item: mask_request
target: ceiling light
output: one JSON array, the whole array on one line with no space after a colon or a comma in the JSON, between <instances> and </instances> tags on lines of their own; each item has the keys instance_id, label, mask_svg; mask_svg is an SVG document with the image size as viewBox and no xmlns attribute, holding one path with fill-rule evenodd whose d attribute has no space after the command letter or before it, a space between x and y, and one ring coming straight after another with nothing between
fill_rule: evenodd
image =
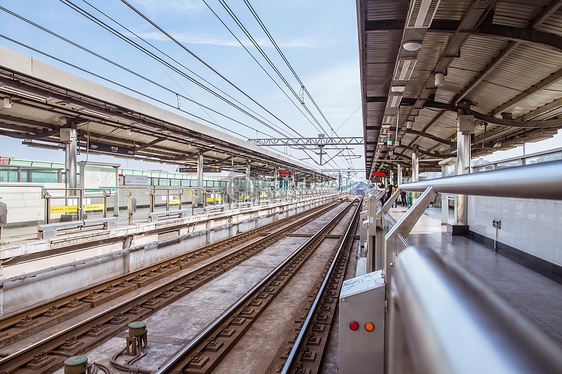
<instances>
[{"instance_id":1,"label":"ceiling light","mask_svg":"<svg viewBox=\"0 0 562 374\"><path fill-rule=\"evenodd\" d=\"M389 123L387 124L382 124L382 126L380 126L384 129L385 128L390 128L391 126L391 124Z\"/></svg>"},{"instance_id":2,"label":"ceiling light","mask_svg":"<svg viewBox=\"0 0 562 374\"><path fill-rule=\"evenodd\" d=\"M415 0L411 2L408 18L406 23L406 27L411 28L429 28L434 17L440 2L440 0Z\"/></svg>"},{"instance_id":3,"label":"ceiling light","mask_svg":"<svg viewBox=\"0 0 562 374\"><path fill-rule=\"evenodd\" d=\"M391 95L390 98L388 105L389 107L394 108L399 106L401 101L402 97L401 95Z\"/></svg>"},{"instance_id":4,"label":"ceiling light","mask_svg":"<svg viewBox=\"0 0 562 374\"><path fill-rule=\"evenodd\" d=\"M394 116L385 116L383 122L386 124L392 124L394 121Z\"/></svg>"},{"instance_id":5,"label":"ceiling light","mask_svg":"<svg viewBox=\"0 0 562 374\"><path fill-rule=\"evenodd\" d=\"M416 64L417 60L413 59L402 59L404 60L399 60L396 69L393 79L396 80L408 80L410 79Z\"/></svg>"},{"instance_id":6,"label":"ceiling light","mask_svg":"<svg viewBox=\"0 0 562 374\"><path fill-rule=\"evenodd\" d=\"M417 51L420 49L422 45L420 41L407 41L403 43L402 46L406 51L412 52Z\"/></svg>"},{"instance_id":7,"label":"ceiling light","mask_svg":"<svg viewBox=\"0 0 562 374\"><path fill-rule=\"evenodd\" d=\"M443 86L444 82L443 83L444 77L443 73L435 73L434 79L435 81L435 86L438 87L439 87Z\"/></svg>"},{"instance_id":8,"label":"ceiling light","mask_svg":"<svg viewBox=\"0 0 562 374\"><path fill-rule=\"evenodd\" d=\"M97 116L99 117L108 119L112 117L111 115L100 112L86 108L82 108L77 110L79 111L77 112L88 115Z\"/></svg>"},{"instance_id":9,"label":"ceiling light","mask_svg":"<svg viewBox=\"0 0 562 374\"><path fill-rule=\"evenodd\" d=\"M21 96L32 99L43 101L48 99L48 96L43 95L30 91L28 91L19 87L14 87L4 84L0 84L0 90L17 96Z\"/></svg>"},{"instance_id":10,"label":"ceiling light","mask_svg":"<svg viewBox=\"0 0 562 374\"><path fill-rule=\"evenodd\" d=\"M404 86L391 86L391 92L397 93L401 93L404 92L406 87Z\"/></svg>"},{"instance_id":11,"label":"ceiling light","mask_svg":"<svg viewBox=\"0 0 562 374\"><path fill-rule=\"evenodd\" d=\"M413 127L413 121L407 121L406 124L406 128L408 129L412 129Z\"/></svg>"},{"instance_id":12,"label":"ceiling light","mask_svg":"<svg viewBox=\"0 0 562 374\"><path fill-rule=\"evenodd\" d=\"M4 109L8 109L12 108L12 99L8 97L5 97L3 100L3 104L2 108Z\"/></svg>"}]
</instances>

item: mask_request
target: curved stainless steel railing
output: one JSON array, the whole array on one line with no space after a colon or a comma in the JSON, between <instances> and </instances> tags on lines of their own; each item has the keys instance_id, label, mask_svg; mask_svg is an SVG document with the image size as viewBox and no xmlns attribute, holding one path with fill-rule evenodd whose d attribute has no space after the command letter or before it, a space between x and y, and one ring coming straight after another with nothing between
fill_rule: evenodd
<instances>
[{"instance_id":1,"label":"curved stainless steel railing","mask_svg":"<svg viewBox=\"0 0 562 374\"><path fill-rule=\"evenodd\" d=\"M518 198L528 198L562 200L562 161L554 161L544 163L489 171L442 178L405 184L401 184L399 188L404 191L423 192L429 187L433 187L434 191L440 193Z\"/></svg>"},{"instance_id":2,"label":"curved stainless steel railing","mask_svg":"<svg viewBox=\"0 0 562 374\"><path fill-rule=\"evenodd\" d=\"M562 352L559 348L500 299L492 295L457 265L428 247L414 246L406 249L398 257L393 271L389 334L391 347L407 346L411 361L416 367L415 373L449 374L498 373L559 373L562 369ZM389 373L400 372L400 354L389 359ZM401 328L395 328L401 323Z\"/></svg>"}]
</instances>

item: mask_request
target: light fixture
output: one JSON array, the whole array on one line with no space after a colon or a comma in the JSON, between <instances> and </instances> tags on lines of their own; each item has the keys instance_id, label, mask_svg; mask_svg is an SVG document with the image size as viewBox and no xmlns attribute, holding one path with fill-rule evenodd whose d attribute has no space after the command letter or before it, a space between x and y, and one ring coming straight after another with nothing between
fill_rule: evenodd
<instances>
[{"instance_id":1,"label":"light fixture","mask_svg":"<svg viewBox=\"0 0 562 374\"><path fill-rule=\"evenodd\" d=\"M0 84L0 90L17 96L22 96L27 98L32 99L43 101L47 100L49 97L44 95L38 94L34 92L30 91L28 91L19 87L14 87L1 83Z\"/></svg>"},{"instance_id":2,"label":"light fixture","mask_svg":"<svg viewBox=\"0 0 562 374\"><path fill-rule=\"evenodd\" d=\"M7 97L6 96L3 100L3 109L8 109L12 108L12 102L11 98Z\"/></svg>"},{"instance_id":3,"label":"light fixture","mask_svg":"<svg viewBox=\"0 0 562 374\"><path fill-rule=\"evenodd\" d=\"M389 123L385 123L387 124L383 124L380 126L384 129L385 128L390 128L391 126L391 124Z\"/></svg>"},{"instance_id":4,"label":"light fixture","mask_svg":"<svg viewBox=\"0 0 562 374\"><path fill-rule=\"evenodd\" d=\"M402 46L406 51L413 52L418 51L422 46L421 42L419 41L405 41L402 45Z\"/></svg>"},{"instance_id":5,"label":"light fixture","mask_svg":"<svg viewBox=\"0 0 562 374\"><path fill-rule=\"evenodd\" d=\"M406 27L411 28L429 28L434 17L440 2L440 0L413 0L410 5L410 9L406 23Z\"/></svg>"},{"instance_id":6,"label":"light fixture","mask_svg":"<svg viewBox=\"0 0 562 374\"><path fill-rule=\"evenodd\" d=\"M434 79L435 85L436 87L440 87L443 86L444 82L443 83L444 78L444 74L440 72L436 73L435 74Z\"/></svg>"},{"instance_id":7,"label":"light fixture","mask_svg":"<svg viewBox=\"0 0 562 374\"><path fill-rule=\"evenodd\" d=\"M413 127L413 121L408 121L410 120L406 121L406 128L408 129L412 129Z\"/></svg>"},{"instance_id":8,"label":"light fixture","mask_svg":"<svg viewBox=\"0 0 562 374\"><path fill-rule=\"evenodd\" d=\"M111 115L100 112L86 108L80 108L82 109L78 109L78 112L89 115L96 116L108 119L112 117Z\"/></svg>"},{"instance_id":9,"label":"light fixture","mask_svg":"<svg viewBox=\"0 0 562 374\"><path fill-rule=\"evenodd\" d=\"M388 105L389 107L394 108L398 107L400 104L402 97L402 95L391 95L390 98Z\"/></svg>"},{"instance_id":10,"label":"light fixture","mask_svg":"<svg viewBox=\"0 0 562 374\"><path fill-rule=\"evenodd\" d=\"M394 116L393 116L387 115L389 116L385 116L383 122L386 124L392 124L394 121Z\"/></svg>"},{"instance_id":11,"label":"light fixture","mask_svg":"<svg viewBox=\"0 0 562 374\"><path fill-rule=\"evenodd\" d=\"M130 136L132 135L132 130L133 129L129 128L127 130L127 135Z\"/></svg>"},{"instance_id":12,"label":"light fixture","mask_svg":"<svg viewBox=\"0 0 562 374\"><path fill-rule=\"evenodd\" d=\"M400 81L408 80L410 79L416 64L417 60L413 59L402 59L398 61L398 62L395 73L393 79L396 80L402 80Z\"/></svg>"},{"instance_id":13,"label":"light fixture","mask_svg":"<svg viewBox=\"0 0 562 374\"><path fill-rule=\"evenodd\" d=\"M391 86L391 92L397 93L401 93L404 92L406 87L404 86Z\"/></svg>"}]
</instances>

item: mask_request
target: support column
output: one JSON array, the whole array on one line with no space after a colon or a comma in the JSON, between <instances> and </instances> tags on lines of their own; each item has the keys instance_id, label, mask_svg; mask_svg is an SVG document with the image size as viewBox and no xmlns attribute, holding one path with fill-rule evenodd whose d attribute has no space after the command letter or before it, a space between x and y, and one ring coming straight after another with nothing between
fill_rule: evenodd
<instances>
[{"instance_id":1,"label":"support column","mask_svg":"<svg viewBox=\"0 0 562 374\"><path fill-rule=\"evenodd\" d=\"M246 196L249 196L251 204L253 205L253 200L251 185L251 168L250 164L251 160L247 160L246 163L246 187L244 195L244 200L246 200Z\"/></svg>"},{"instance_id":2,"label":"support column","mask_svg":"<svg viewBox=\"0 0 562 374\"><path fill-rule=\"evenodd\" d=\"M205 204L205 195L203 190L203 186L204 180L203 182L204 170L204 160L203 153L199 151L198 155L197 164L197 184L199 192L197 195L197 205L201 204L204 208Z\"/></svg>"},{"instance_id":3,"label":"support column","mask_svg":"<svg viewBox=\"0 0 562 374\"><path fill-rule=\"evenodd\" d=\"M471 133L474 128L474 116L470 115L464 115L459 113L457 117L457 167L456 174L461 175L470 173L471 147ZM467 195L456 195L455 214L455 221L453 227L448 227L453 235L464 235L468 234L468 199Z\"/></svg>"},{"instance_id":4,"label":"support column","mask_svg":"<svg viewBox=\"0 0 562 374\"><path fill-rule=\"evenodd\" d=\"M65 143L65 158L66 180L66 188L77 188L77 133L75 128L65 128L61 130L61 138Z\"/></svg>"},{"instance_id":5,"label":"support column","mask_svg":"<svg viewBox=\"0 0 562 374\"><path fill-rule=\"evenodd\" d=\"M441 193L441 198L441 225L448 225L449 221L449 207L448 194ZM457 158L449 158L444 160L438 163L442 169L442 177L446 177L446 170L447 166L456 164Z\"/></svg>"},{"instance_id":6,"label":"support column","mask_svg":"<svg viewBox=\"0 0 562 374\"><path fill-rule=\"evenodd\" d=\"M411 166L412 172L412 182L416 182L419 181L419 153L417 147L416 147L412 153L412 168ZM414 203L418 196L418 193L412 193L412 206Z\"/></svg>"},{"instance_id":7,"label":"support column","mask_svg":"<svg viewBox=\"0 0 562 374\"><path fill-rule=\"evenodd\" d=\"M278 173L278 169L276 166L274 169L273 190L276 190L277 188Z\"/></svg>"},{"instance_id":8,"label":"support column","mask_svg":"<svg viewBox=\"0 0 562 374\"><path fill-rule=\"evenodd\" d=\"M398 163L397 166L397 171L398 185L401 185L402 183L403 176L402 175L402 168L401 164Z\"/></svg>"},{"instance_id":9,"label":"support column","mask_svg":"<svg viewBox=\"0 0 562 374\"><path fill-rule=\"evenodd\" d=\"M60 140L65 143L65 172L66 176L65 187L70 189L77 187L77 133L75 125L72 120L67 119L67 127L60 129ZM74 205L80 208L82 205L78 199L65 199L65 205ZM62 215L60 220L73 220L74 213L66 214ZM78 195L77 190L68 190L64 193L68 196L74 196ZM81 217L82 212L78 212L78 217Z\"/></svg>"}]
</instances>

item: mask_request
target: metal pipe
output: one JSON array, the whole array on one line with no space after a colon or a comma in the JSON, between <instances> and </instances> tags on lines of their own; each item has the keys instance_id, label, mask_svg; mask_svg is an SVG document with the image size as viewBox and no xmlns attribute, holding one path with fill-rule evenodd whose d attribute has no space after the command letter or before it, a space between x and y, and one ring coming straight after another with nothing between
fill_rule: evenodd
<instances>
[{"instance_id":1,"label":"metal pipe","mask_svg":"<svg viewBox=\"0 0 562 374\"><path fill-rule=\"evenodd\" d=\"M401 190L421 192L428 187L433 187L436 192L445 193L516 198L530 198L539 199L562 200L562 161L555 161L538 164L516 167L469 174L400 185Z\"/></svg>"},{"instance_id":2,"label":"metal pipe","mask_svg":"<svg viewBox=\"0 0 562 374\"><path fill-rule=\"evenodd\" d=\"M430 373L434 374L449 373L551 373L560 372L562 368L562 350L537 329L532 326L503 301L482 286L456 263L447 260L430 247L408 247L398 257L393 271L392 288L399 307L394 316L402 319L411 359L416 368L416 373Z\"/></svg>"}]
</instances>

